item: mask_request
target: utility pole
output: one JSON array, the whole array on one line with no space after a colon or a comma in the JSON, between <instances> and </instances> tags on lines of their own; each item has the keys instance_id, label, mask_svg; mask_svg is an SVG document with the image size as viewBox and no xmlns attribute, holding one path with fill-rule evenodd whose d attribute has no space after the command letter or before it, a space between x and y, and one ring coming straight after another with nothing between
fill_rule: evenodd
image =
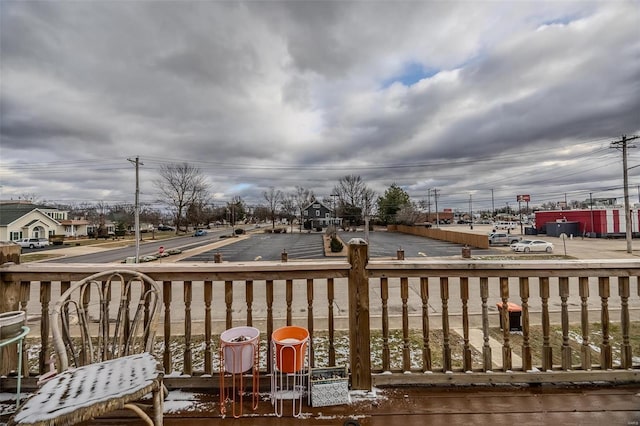
<instances>
[{"instance_id":1,"label":"utility pole","mask_svg":"<svg viewBox=\"0 0 640 426\"><path fill-rule=\"evenodd\" d=\"M430 223L431 219L431 190L432 189L428 188L427 198L428 220Z\"/></svg>"},{"instance_id":2,"label":"utility pole","mask_svg":"<svg viewBox=\"0 0 640 426\"><path fill-rule=\"evenodd\" d=\"M135 231L135 238L136 242L135 247L135 263L139 263L140 241L139 210L140 212L139 199L139 166L144 164L139 161L138 155L135 160L127 159L129 161L135 164L135 178L136 182L135 197L134 217Z\"/></svg>"},{"instance_id":3,"label":"utility pole","mask_svg":"<svg viewBox=\"0 0 640 426\"><path fill-rule=\"evenodd\" d=\"M438 202L437 204L438 198L437 190L438 189L434 188L434 196L435 200L436 218L436 227L440 228L439 227L439 217L438 206Z\"/></svg>"},{"instance_id":4,"label":"utility pole","mask_svg":"<svg viewBox=\"0 0 640 426\"><path fill-rule=\"evenodd\" d=\"M521 199L522 198L518 197L519 214L520 230L521 235L523 234L523 230L522 215Z\"/></svg>"},{"instance_id":5,"label":"utility pole","mask_svg":"<svg viewBox=\"0 0 640 426\"><path fill-rule=\"evenodd\" d=\"M494 189L491 189L492 208L492 219L496 218L495 217L495 212L494 195Z\"/></svg>"},{"instance_id":6,"label":"utility pole","mask_svg":"<svg viewBox=\"0 0 640 426\"><path fill-rule=\"evenodd\" d=\"M329 195L332 197L333 211L333 222L335 226L337 222L337 210L336 197L340 196L337 194L332 193L332 194Z\"/></svg>"},{"instance_id":7,"label":"utility pole","mask_svg":"<svg viewBox=\"0 0 640 426\"><path fill-rule=\"evenodd\" d=\"M627 154L627 142L638 138L640 136L634 136L627 138L627 136L623 135L621 140L611 142L611 147L613 148L622 150L623 164L623 176L624 196L625 218L626 237L627 253L632 253L632 231L631 214L629 202L628 177Z\"/></svg>"},{"instance_id":8,"label":"utility pole","mask_svg":"<svg viewBox=\"0 0 640 426\"><path fill-rule=\"evenodd\" d=\"M591 231L589 232L594 233L594 225L593 206L593 201L592 194L590 191L590 207Z\"/></svg>"},{"instance_id":9,"label":"utility pole","mask_svg":"<svg viewBox=\"0 0 640 426\"><path fill-rule=\"evenodd\" d=\"M473 227L473 220L472 201L472 194L469 194L469 205L470 223L470 228L472 231Z\"/></svg>"}]
</instances>

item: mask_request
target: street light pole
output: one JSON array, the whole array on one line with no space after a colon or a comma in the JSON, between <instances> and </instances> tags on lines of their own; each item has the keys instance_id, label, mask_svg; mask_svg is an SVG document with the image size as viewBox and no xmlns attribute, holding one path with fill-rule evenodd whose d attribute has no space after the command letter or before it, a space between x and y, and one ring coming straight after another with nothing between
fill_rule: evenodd
<instances>
[{"instance_id":1,"label":"street light pole","mask_svg":"<svg viewBox=\"0 0 640 426\"><path fill-rule=\"evenodd\" d=\"M336 225L337 219L336 202L335 197L339 196L337 195L339 194L333 194L333 193L329 195L332 197L333 211L333 223L335 227Z\"/></svg>"}]
</instances>

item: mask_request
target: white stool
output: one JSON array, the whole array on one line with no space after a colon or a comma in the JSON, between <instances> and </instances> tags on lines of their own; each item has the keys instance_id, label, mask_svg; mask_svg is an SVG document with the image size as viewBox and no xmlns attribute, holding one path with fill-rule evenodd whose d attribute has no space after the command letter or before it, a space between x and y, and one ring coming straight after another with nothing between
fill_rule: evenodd
<instances>
[{"instance_id":1,"label":"white stool","mask_svg":"<svg viewBox=\"0 0 640 426\"><path fill-rule=\"evenodd\" d=\"M310 351L308 350L309 334L307 330L301 327L287 326L274 331L272 335L271 350L272 365L270 398L276 414L279 418L283 415L284 405L284 400L292 400L292 417L299 417L302 412L302 401L305 393L310 363Z\"/></svg>"}]
</instances>

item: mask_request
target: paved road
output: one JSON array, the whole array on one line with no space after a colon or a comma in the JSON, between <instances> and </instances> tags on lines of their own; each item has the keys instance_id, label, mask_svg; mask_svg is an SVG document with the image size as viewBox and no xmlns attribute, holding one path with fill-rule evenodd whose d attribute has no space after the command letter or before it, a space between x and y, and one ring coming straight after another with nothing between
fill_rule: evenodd
<instances>
[{"instance_id":1,"label":"paved road","mask_svg":"<svg viewBox=\"0 0 640 426\"><path fill-rule=\"evenodd\" d=\"M142 242L140 246L140 256L150 255L154 255L158 253L158 249L162 246L166 250L177 248L182 250L193 249L220 241L220 235L229 235L229 229L224 230L210 231L204 236L199 237L185 236L162 240L147 240ZM131 246L113 249L103 249L93 246L85 246L83 251L89 253L78 255L67 254L63 257L48 260L45 262L60 263L103 263L122 262L126 257L135 256L135 246Z\"/></svg>"}]
</instances>

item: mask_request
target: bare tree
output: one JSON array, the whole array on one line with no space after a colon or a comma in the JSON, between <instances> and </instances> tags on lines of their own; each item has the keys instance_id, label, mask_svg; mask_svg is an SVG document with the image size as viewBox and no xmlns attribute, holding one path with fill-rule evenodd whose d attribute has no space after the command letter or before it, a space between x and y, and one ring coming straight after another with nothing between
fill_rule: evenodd
<instances>
[{"instance_id":1,"label":"bare tree","mask_svg":"<svg viewBox=\"0 0 640 426\"><path fill-rule=\"evenodd\" d=\"M202 225L208 224L208 220L210 216L207 211L207 207L209 204L208 200L201 198L196 200L187 206L185 214L186 214L187 223L198 227Z\"/></svg>"},{"instance_id":2,"label":"bare tree","mask_svg":"<svg viewBox=\"0 0 640 426\"><path fill-rule=\"evenodd\" d=\"M257 223L264 222L268 221L269 215L269 209L263 205L259 205L254 208L253 215L254 218Z\"/></svg>"},{"instance_id":3,"label":"bare tree","mask_svg":"<svg viewBox=\"0 0 640 426\"><path fill-rule=\"evenodd\" d=\"M375 204L374 200L375 200L376 195L375 191L367 187L366 187L363 193L362 212L364 217L365 233L365 239L368 243L369 239L369 224L370 216L372 215Z\"/></svg>"},{"instance_id":4,"label":"bare tree","mask_svg":"<svg viewBox=\"0 0 640 426\"><path fill-rule=\"evenodd\" d=\"M277 209L280 204L282 200L283 196L282 192L279 190L277 190L273 187L269 187L271 188L263 193L263 194L268 206L272 222L272 228L275 228L275 217Z\"/></svg>"},{"instance_id":5,"label":"bare tree","mask_svg":"<svg viewBox=\"0 0 640 426\"><path fill-rule=\"evenodd\" d=\"M397 212L395 219L396 223L404 224L409 225L413 225L418 219L420 215L419 211L413 203L404 204Z\"/></svg>"},{"instance_id":6,"label":"bare tree","mask_svg":"<svg viewBox=\"0 0 640 426\"><path fill-rule=\"evenodd\" d=\"M108 238L108 231L106 225L106 216L109 210L109 206L105 202L101 201L95 204L96 210L98 226L95 232L95 239L102 238Z\"/></svg>"},{"instance_id":7,"label":"bare tree","mask_svg":"<svg viewBox=\"0 0 640 426\"><path fill-rule=\"evenodd\" d=\"M367 187L367 186L360 176L354 175L348 175L339 179L338 185L334 186L333 193L338 196L339 204L342 217L350 223L355 225L361 222L363 214L366 218L370 213L372 209L375 196L374 191Z\"/></svg>"},{"instance_id":8,"label":"bare tree","mask_svg":"<svg viewBox=\"0 0 640 426\"><path fill-rule=\"evenodd\" d=\"M293 220L295 216L296 210L295 196L292 194L283 195L281 202L282 210L283 214L288 218L286 219L290 222L291 232L293 229Z\"/></svg>"},{"instance_id":9,"label":"bare tree","mask_svg":"<svg viewBox=\"0 0 640 426\"><path fill-rule=\"evenodd\" d=\"M133 227L134 221L135 208L132 204L121 203L115 205L111 207L110 212L110 216L116 223L117 228L121 230L126 230Z\"/></svg>"},{"instance_id":10,"label":"bare tree","mask_svg":"<svg viewBox=\"0 0 640 426\"><path fill-rule=\"evenodd\" d=\"M45 201L42 197L35 193L31 193L27 192L18 196L18 200L22 200L27 201L35 205L40 204L46 204L46 199Z\"/></svg>"},{"instance_id":11,"label":"bare tree","mask_svg":"<svg viewBox=\"0 0 640 426\"><path fill-rule=\"evenodd\" d=\"M228 220L232 227L232 235L235 235L235 226L237 222L244 222L246 218L246 205L240 196L234 196L231 201L227 203L227 208L226 206Z\"/></svg>"},{"instance_id":12,"label":"bare tree","mask_svg":"<svg viewBox=\"0 0 640 426\"><path fill-rule=\"evenodd\" d=\"M296 208L299 213L300 217L299 221L300 231L302 230L303 216L303 212L306 207L310 204L315 201L315 197L314 192L310 190L296 185L296 191L294 195L295 203Z\"/></svg>"},{"instance_id":13,"label":"bare tree","mask_svg":"<svg viewBox=\"0 0 640 426\"><path fill-rule=\"evenodd\" d=\"M186 163L174 163L162 165L160 171L160 178L153 182L161 194L165 203L170 207L174 214L176 229L176 233L178 233L183 222L183 218L188 207L202 200L206 200L209 187L205 177L198 168Z\"/></svg>"}]
</instances>

